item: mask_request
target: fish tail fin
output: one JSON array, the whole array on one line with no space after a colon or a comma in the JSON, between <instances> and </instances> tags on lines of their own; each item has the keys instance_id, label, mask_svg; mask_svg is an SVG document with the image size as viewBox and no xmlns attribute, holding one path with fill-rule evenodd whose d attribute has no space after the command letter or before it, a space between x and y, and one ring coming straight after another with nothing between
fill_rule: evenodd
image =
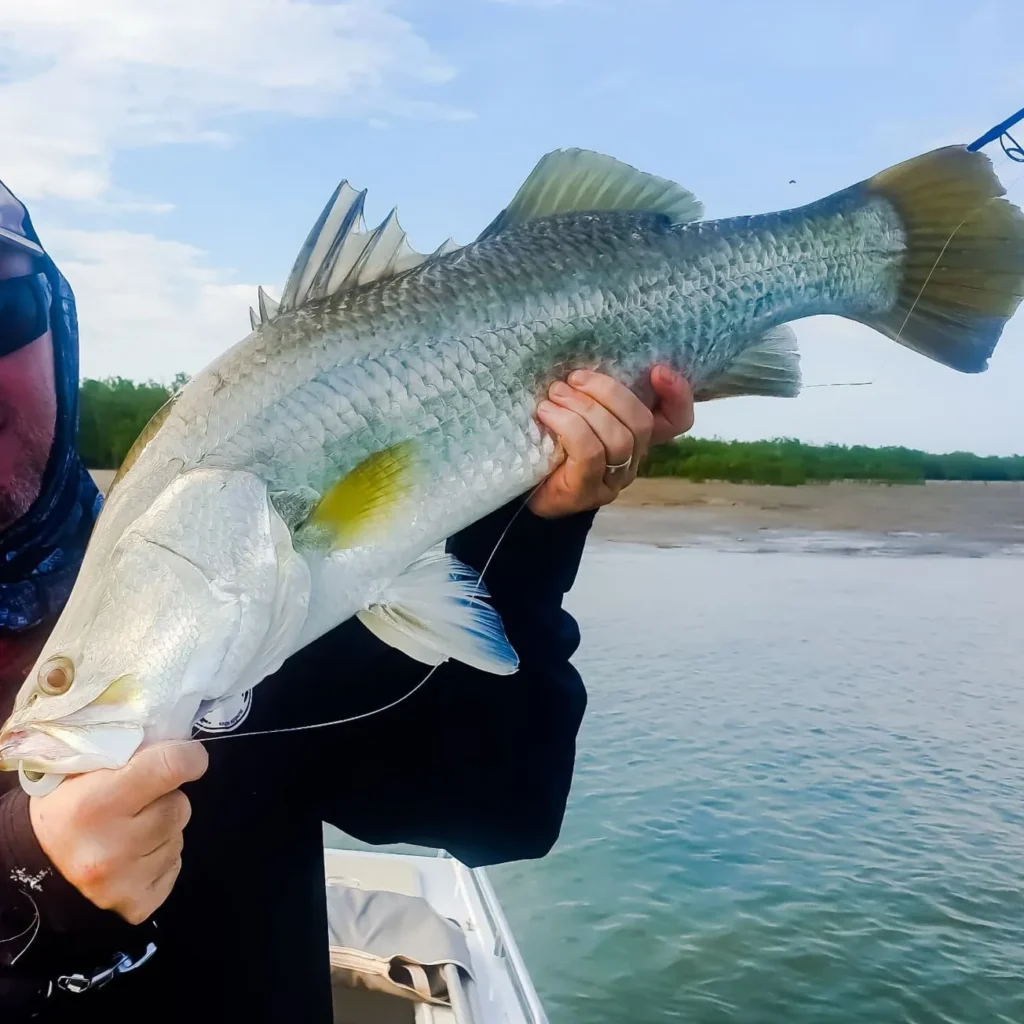
<instances>
[{"instance_id":1,"label":"fish tail fin","mask_svg":"<svg viewBox=\"0 0 1024 1024\"><path fill-rule=\"evenodd\" d=\"M861 316L863 322L907 347L961 372L976 373L985 370L1005 325L1024 296L1024 213L1001 196L1006 193L986 155L953 145L918 156L879 173L863 183L870 194L885 196L901 217L906 240L902 263L902 277L896 302L886 313Z\"/></svg>"}]
</instances>

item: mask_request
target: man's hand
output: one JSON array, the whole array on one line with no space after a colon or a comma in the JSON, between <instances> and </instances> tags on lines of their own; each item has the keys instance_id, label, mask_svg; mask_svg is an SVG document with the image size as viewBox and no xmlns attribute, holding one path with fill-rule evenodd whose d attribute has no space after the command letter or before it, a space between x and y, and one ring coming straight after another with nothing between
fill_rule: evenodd
<instances>
[{"instance_id":1,"label":"man's hand","mask_svg":"<svg viewBox=\"0 0 1024 1024\"><path fill-rule=\"evenodd\" d=\"M115 912L131 924L143 923L168 897L180 871L184 829L191 815L189 800L178 787L203 776L208 765L208 754L200 742L164 744L140 751L120 770L100 770L66 779L53 793L30 800L30 819L38 842L60 874L97 907Z\"/></svg>"},{"instance_id":2,"label":"man's hand","mask_svg":"<svg viewBox=\"0 0 1024 1024\"><path fill-rule=\"evenodd\" d=\"M536 417L554 434L565 454L565 461L543 482L530 499L529 509L541 517L554 518L603 506L615 500L619 492L634 480L640 463L651 445L663 443L691 429L694 419L692 391L684 378L661 365L651 372L651 385L654 395L653 410L627 388L606 375L578 370L569 376L569 385L557 381L549 390L549 400L540 403Z\"/></svg>"}]
</instances>

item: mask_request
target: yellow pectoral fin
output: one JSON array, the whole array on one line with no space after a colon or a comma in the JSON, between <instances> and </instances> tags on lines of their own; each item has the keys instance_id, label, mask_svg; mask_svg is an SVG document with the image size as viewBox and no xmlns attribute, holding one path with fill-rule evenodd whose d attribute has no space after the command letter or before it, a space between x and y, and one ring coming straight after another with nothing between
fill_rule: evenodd
<instances>
[{"instance_id":1,"label":"yellow pectoral fin","mask_svg":"<svg viewBox=\"0 0 1024 1024\"><path fill-rule=\"evenodd\" d=\"M327 532L331 538L333 547L341 547L361 540L387 523L413 489L414 441L405 441L371 455L330 488L323 496L310 515L307 524L317 530Z\"/></svg>"}]
</instances>

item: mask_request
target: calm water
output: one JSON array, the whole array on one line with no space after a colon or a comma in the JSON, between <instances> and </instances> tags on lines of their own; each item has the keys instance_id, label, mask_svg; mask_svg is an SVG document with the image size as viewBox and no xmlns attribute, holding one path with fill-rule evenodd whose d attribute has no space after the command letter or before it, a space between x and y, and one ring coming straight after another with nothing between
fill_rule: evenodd
<instances>
[{"instance_id":1,"label":"calm water","mask_svg":"<svg viewBox=\"0 0 1024 1024\"><path fill-rule=\"evenodd\" d=\"M832 554L746 554L609 545L591 548L569 604L583 626L584 643L577 660L591 693L571 803L561 842L544 862L505 866L491 873L553 1024L656 1021L844 1024L1024 1022L1024 595L1024 559L848 557Z\"/></svg>"}]
</instances>

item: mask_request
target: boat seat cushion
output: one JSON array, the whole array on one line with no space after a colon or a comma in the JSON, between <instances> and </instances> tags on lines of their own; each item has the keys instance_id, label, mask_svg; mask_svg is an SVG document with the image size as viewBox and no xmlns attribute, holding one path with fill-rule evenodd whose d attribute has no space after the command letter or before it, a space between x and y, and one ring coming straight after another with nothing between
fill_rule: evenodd
<instances>
[{"instance_id":1,"label":"boat seat cushion","mask_svg":"<svg viewBox=\"0 0 1024 1024\"><path fill-rule=\"evenodd\" d=\"M441 916L424 898L383 890L368 890L334 883L328 885L329 936L332 982L355 988L365 988L435 1005L450 1006L450 1001L443 973L444 966L451 964L471 975L471 958L464 934L457 923Z\"/></svg>"}]
</instances>

